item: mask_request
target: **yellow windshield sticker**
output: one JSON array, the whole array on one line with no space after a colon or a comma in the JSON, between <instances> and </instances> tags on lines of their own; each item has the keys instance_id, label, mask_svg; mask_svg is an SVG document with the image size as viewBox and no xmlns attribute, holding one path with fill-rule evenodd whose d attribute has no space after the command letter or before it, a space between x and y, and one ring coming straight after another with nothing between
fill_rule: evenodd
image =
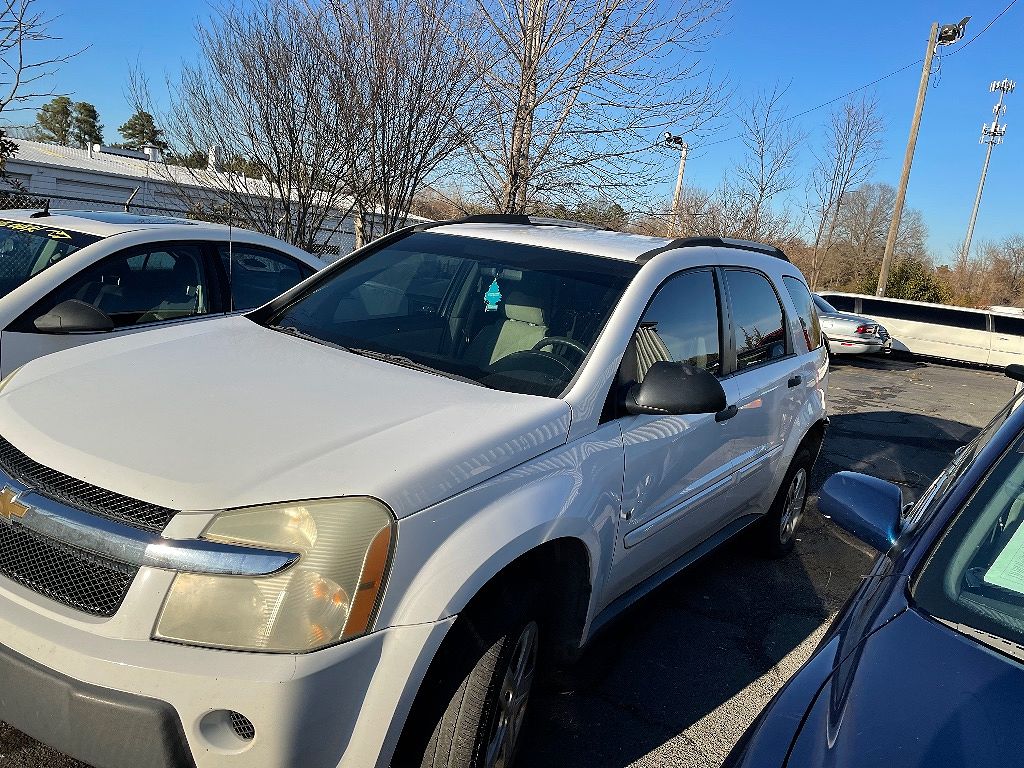
<instances>
[{"instance_id":1,"label":"yellow windshield sticker","mask_svg":"<svg viewBox=\"0 0 1024 768\"><path fill-rule=\"evenodd\" d=\"M72 239L72 235L66 231L37 224L26 222L21 222L5 220L0 220L0 228L5 229L33 234L39 233L51 239L58 240L68 240Z\"/></svg>"}]
</instances>

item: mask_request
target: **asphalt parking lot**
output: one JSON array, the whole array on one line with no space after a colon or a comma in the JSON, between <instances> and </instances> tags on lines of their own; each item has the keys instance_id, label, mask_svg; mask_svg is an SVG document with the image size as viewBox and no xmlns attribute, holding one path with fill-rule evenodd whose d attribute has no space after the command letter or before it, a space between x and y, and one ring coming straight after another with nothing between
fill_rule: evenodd
<instances>
[{"instance_id":1,"label":"asphalt parking lot","mask_svg":"<svg viewBox=\"0 0 1024 768\"><path fill-rule=\"evenodd\" d=\"M819 516L812 497L794 555L780 561L753 560L740 542L727 545L647 597L595 643L575 675L577 683L571 690L543 693L533 701L518 764L525 767L592 768L718 766L742 731L809 654L826 627L870 565L873 554ZM832 472L849 469L871 473L903 485L908 499L916 497L949 460L956 448L971 438L1011 396L1014 384L996 372L883 358L837 362L832 369L829 410L833 421L812 479L812 491ZM81 763L64 758L0 722L0 768L81 768Z\"/></svg>"}]
</instances>

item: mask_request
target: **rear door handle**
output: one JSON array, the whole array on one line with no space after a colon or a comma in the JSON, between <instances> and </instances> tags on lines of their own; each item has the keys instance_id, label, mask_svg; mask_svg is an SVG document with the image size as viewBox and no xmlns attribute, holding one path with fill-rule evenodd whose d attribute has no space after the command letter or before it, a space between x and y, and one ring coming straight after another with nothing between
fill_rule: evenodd
<instances>
[{"instance_id":1,"label":"rear door handle","mask_svg":"<svg viewBox=\"0 0 1024 768\"><path fill-rule=\"evenodd\" d=\"M795 375L788 380L788 387L791 388L798 386L802 383L802 376L798 375Z\"/></svg>"},{"instance_id":2,"label":"rear door handle","mask_svg":"<svg viewBox=\"0 0 1024 768\"><path fill-rule=\"evenodd\" d=\"M739 408L735 405L731 405L723 410L715 414L715 422L723 422L728 420L737 415Z\"/></svg>"}]
</instances>

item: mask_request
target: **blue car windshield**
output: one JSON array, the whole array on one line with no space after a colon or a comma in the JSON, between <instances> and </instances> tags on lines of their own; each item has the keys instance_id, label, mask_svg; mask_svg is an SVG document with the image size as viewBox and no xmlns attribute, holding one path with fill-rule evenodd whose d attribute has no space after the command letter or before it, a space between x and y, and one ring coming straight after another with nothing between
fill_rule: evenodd
<instances>
[{"instance_id":1,"label":"blue car windshield","mask_svg":"<svg viewBox=\"0 0 1024 768\"><path fill-rule=\"evenodd\" d=\"M636 263L581 253L427 231L415 233L330 269L307 292L269 320L268 327L407 367L412 367L506 391L552 397L560 396L575 376L636 271Z\"/></svg>"},{"instance_id":2,"label":"blue car windshield","mask_svg":"<svg viewBox=\"0 0 1024 768\"><path fill-rule=\"evenodd\" d=\"M1005 640L1018 648L1013 654L1019 656L1024 643L1024 435L1021 435L995 464L969 500L948 526L917 576L912 591L917 606L929 614L987 644L989 638ZM1007 410L996 419L1005 420Z\"/></svg>"}]
</instances>

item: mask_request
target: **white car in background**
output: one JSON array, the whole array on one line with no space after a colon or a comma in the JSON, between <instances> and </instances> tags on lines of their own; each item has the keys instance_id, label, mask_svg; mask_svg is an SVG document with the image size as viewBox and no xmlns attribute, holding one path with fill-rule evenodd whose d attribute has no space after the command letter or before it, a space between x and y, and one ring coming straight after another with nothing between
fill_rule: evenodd
<instances>
[{"instance_id":1,"label":"white car in background","mask_svg":"<svg viewBox=\"0 0 1024 768\"><path fill-rule=\"evenodd\" d=\"M0 210L0 369L4 376L31 359L70 347L153 328L260 306L325 266L320 259L282 241L246 230L184 219L105 211Z\"/></svg>"},{"instance_id":2,"label":"white car in background","mask_svg":"<svg viewBox=\"0 0 1024 768\"><path fill-rule=\"evenodd\" d=\"M886 328L871 318L839 311L819 295L811 294L818 314L827 349L831 355L850 354L863 354L891 351L892 341Z\"/></svg>"}]
</instances>

